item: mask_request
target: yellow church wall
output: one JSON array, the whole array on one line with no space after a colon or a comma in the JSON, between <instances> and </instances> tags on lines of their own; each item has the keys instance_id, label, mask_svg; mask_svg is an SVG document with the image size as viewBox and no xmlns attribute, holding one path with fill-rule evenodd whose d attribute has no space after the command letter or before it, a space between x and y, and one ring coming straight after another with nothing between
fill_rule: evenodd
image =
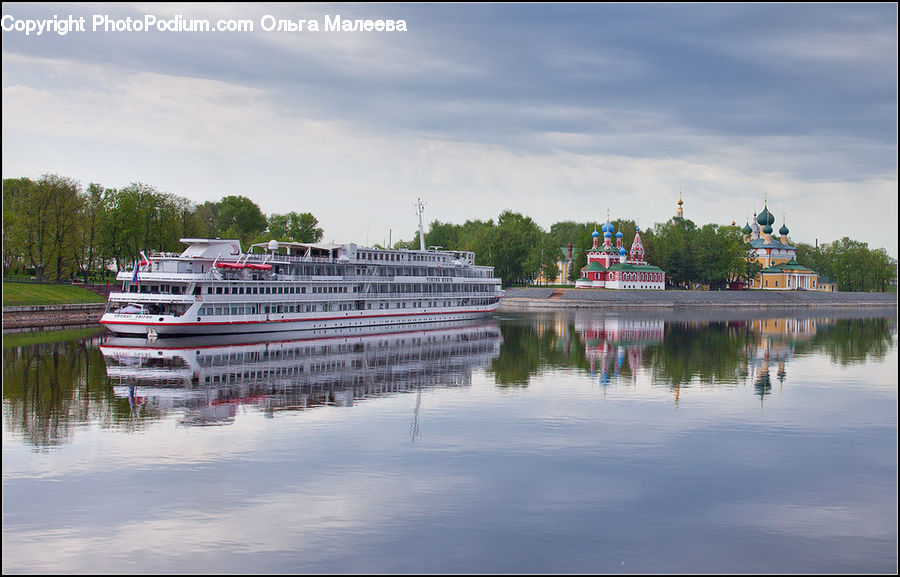
<instances>
[{"instance_id":1,"label":"yellow church wall","mask_svg":"<svg viewBox=\"0 0 900 577\"><path fill-rule=\"evenodd\" d=\"M804 288L808 290L819 290L817 281L819 276L815 273L807 274L773 273L760 273L753 281L750 285L750 289L775 290L795 290L797 282L801 282L797 276L805 277L806 281ZM787 277L791 277L790 283Z\"/></svg>"}]
</instances>

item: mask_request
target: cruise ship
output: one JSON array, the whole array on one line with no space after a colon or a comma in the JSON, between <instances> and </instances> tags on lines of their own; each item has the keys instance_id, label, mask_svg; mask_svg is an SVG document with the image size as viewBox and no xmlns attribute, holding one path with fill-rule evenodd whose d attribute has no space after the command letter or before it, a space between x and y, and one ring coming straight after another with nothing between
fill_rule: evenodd
<instances>
[{"instance_id":1,"label":"cruise ship","mask_svg":"<svg viewBox=\"0 0 900 577\"><path fill-rule=\"evenodd\" d=\"M498 307L502 295L501 280L493 276L493 267L476 265L474 252L425 249L421 233L419 250L371 248L348 244L276 242L254 244L244 253L238 240L189 238L180 239L187 246L183 252L146 255L131 270L118 273L121 290L111 293L100 323L117 335L160 337L363 327L465 320L490 316Z\"/></svg>"}]
</instances>

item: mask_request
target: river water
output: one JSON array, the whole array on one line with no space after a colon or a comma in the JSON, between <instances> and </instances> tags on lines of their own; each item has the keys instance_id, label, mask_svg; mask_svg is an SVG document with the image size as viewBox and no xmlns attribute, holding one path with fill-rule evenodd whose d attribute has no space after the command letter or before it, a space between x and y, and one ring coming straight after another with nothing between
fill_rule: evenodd
<instances>
[{"instance_id":1,"label":"river water","mask_svg":"<svg viewBox=\"0 0 900 577\"><path fill-rule=\"evenodd\" d=\"M128 340L100 332L76 340L16 346L3 342L3 573L897 573L897 310L807 309L798 311L570 312L504 315L479 323L407 327L390 334L308 333L234 339Z\"/></svg>"}]
</instances>

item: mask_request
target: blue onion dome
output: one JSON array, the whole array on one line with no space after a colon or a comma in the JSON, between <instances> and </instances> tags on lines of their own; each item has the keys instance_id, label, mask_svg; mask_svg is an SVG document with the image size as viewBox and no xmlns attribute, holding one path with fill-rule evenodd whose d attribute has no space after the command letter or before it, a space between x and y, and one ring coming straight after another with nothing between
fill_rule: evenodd
<instances>
[{"instance_id":1,"label":"blue onion dome","mask_svg":"<svg viewBox=\"0 0 900 577\"><path fill-rule=\"evenodd\" d=\"M775 217L765 207L764 210L760 213L756 219L759 225L764 226L771 226L775 221Z\"/></svg>"},{"instance_id":2,"label":"blue onion dome","mask_svg":"<svg viewBox=\"0 0 900 577\"><path fill-rule=\"evenodd\" d=\"M626 251L624 247L623 247L619 249L619 254L621 255L625 255L627 251Z\"/></svg>"},{"instance_id":3,"label":"blue onion dome","mask_svg":"<svg viewBox=\"0 0 900 577\"><path fill-rule=\"evenodd\" d=\"M764 234L768 235L772 234L773 230L773 229L770 225L766 225L762 230Z\"/></svg>"},{"instance_id":4,"label":"blue onion dome","mask_svg":"<svg viewBox=\"0 0 900 577\"><path fill-rule=\"evenodd\" d=\"M611 238L612 234L611 232L607 230L608 231L604 232L604 238Z\"/></svg>"},{"instance_id":5,"label":"blue onion dome","mask_svg":"<svg viewBox=\"0 0 900 577\"><path fill-rule=\"evenodd\" d=\"M783 236L788 234L789 233L789 229L783 224L781 228L779 230L779 234Z\"/></svg>"},{"instance_id":6,"label":"blue onion dome","mask_svg":"<svg viewBox=\"0 0 900 577\"><path fill-rule=\"evenodd\" d=\"M617 237L615 238L622 238L624 236L622 232L620 231L618 231L615 236Z\"/></svg>"},{"instance_id":7,"label":"blue onion dome","mask_svg":"<svg viewBox=\"0 0 900 577\"><path fill-rule=\"evenodd\" d=\"M748 222L742 229L742 231L743 233L748 235L752 233L752 230Z\"/></svg>"},{"instance_id":8,"label":"blue onion dome","mask_svg":"<svg viewBox=\"0 0 900 577\"><path fill-rule=\"evenodd\" d=\"M636 232L640 232L640 230L639 226L636 226L635 229Z\"/></svg>"},{"instance_id":9,"label":"blue onion dome","mask_svg":"<svg viewBox=\"0 0 900 577\"><path fill-rule=\"evenodd\" d=\"M612 224L608 221L603 225L604 226L600 229L604 232L609 232L611 233L614 228Z\"/></svg>"},{"instance_id":10,"label":"blue onion dome","mask_svg":"<svg viewBox=\"0 0 900 577\"><path fill-rule=\"evenodd\" d=\"M592 234L592 237L596 238L600 236L600 233L595 229Z\"/></svg>"}]
</instances>

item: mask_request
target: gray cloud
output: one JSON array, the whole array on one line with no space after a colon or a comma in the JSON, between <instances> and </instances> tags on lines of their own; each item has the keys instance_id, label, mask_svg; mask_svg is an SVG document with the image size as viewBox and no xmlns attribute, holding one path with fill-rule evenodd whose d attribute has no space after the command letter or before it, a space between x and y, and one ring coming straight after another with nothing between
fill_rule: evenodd
<instances>
[{"instance_id":1,"label":"gray cloud","mask_svg":"<svg viewBox=\"0 0 900 577\"><path fill-rule=\"evenodd\" d=\"M395 167L394 193L403 203L439 181L432 193L475 187L475 198L496 195L496 202L474 205L462 218L495 218L495 208L533 207L522 199L569 194L576 203L581 186L596 179L582 172L612 166L616 185L638 195L637 186L653 186L674 195L680 185L744 191L761 197L763 190L805 191L811 188L882 197L886 183L896 186L897 64L896 6L886 5L544 5L540 4L410 5L207 5L82 5L4 4L4 12L19 18L103 12L115 16L181 13L187 18L318 18L339 13L346 18L403 18L410 31L403 33L90 33L33 37L4 32L4 121L4 141L67 129L82 146L124 138L134 146L189 149L215 166L230 164L215 157L241 158L248 170L268 170L271 183L294 181L299 173L323 186L338 165L344 194L352 194L384 166ZM20 152L4 153L4 176L16 176L26 163ZM872 243L896 252L896 222L881 225L890 235ZM633 175L629 184L625 167L671 171L652 176ZM491 174L486 159L527 175ZM70 119L60 124L59 111L77 112L85 127ZM709 209L695 215L709 222L727 219ZM818 222L829 220L827 203L820 203ZM213 197L218 189L212 189L180 194ZM643 219L667 218L668 208ZM246 190L266 204L266 193ZM710 175L734 181L710 183ZM390 175L378 188L391 189ZM345 240L352 230L333 234ZM426 174L432 183L415 183Z\"/></svg>"}]
</instances>

